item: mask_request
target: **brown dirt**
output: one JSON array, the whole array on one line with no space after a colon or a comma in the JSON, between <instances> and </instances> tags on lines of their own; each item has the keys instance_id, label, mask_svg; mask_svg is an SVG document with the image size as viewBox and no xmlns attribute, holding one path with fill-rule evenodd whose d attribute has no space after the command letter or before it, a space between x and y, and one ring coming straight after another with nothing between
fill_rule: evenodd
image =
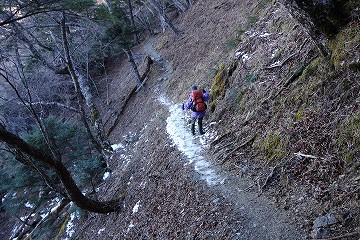
<instances>
[{"instance_id":1,"label":"brown dirt","mask_svg":"<svg viewBox=\"0 0 360 240\"><path fill-rule=\"evenodd\" d=\"M245 20L241 16L248 10L236 1L217 2L211 1L198 1L195 6L175 21L184 33L181 37L175 37L170 31L153 39L149 39L135 50L145 56L149 54L159 61L154 64L146 85L130 102L121 118L121 122L111 137L113 143L122 142L127 148L113 157L110 166L113 171L111 177L101 185L99 193L104 199L126 194L125 204L120 212L106 215L90 214L84 219L77 223L76 238L109 239L306 239L306 233L301 230L296 221L288 212L278 208L274 203L252 191L245 191L253 184L215 166L212 167L225 179L224 183L209 187L194 170L192 164L185 164L188 160L173 144L166 130L166 120L169 114L169 109L159 101L159 95L165 95L170 98L187 96L189 87L194 83L209 86L210 69L216 67L229 52L226 40L232 37L237 28L241 28ZM119 67L109 67L109 91L115 109L133 85L129 78L124 79L119 76L130 76L123 70L128 69L127 62ZM137 136L130 138L124 136L130 132ZM116 60L111 66L119 65ZM212 129L207 128L209 132L215 133ZM199 21L198 15L204 16ZM137 212L135 206L139 207ZM161 60L157 54L161 55Z\"/></svg>"},{"instance_id":2,"label":"brown dirt","mask_svg":"<svg viewBox=\"0 0 360 240\"><path fill-rule=\"evenodd\" d=\"M173 143L166 129L170 109L158 100L163 95L177 103L185 101L192 84L203 85L209 91L215 75L222 64L227 68L237 52L247 53L251 58L237 61L237 66L229 81L229 89L244 90L249 98L245 99L244 109L259 102L271 94L289 75L297 63L309 61L318 53L306 34L280 6L269 4L263 7L253 1L222 0L218 1L196 1L194 6L175 20L176 26L185 33L177 37L170 31L146 40L134 50L144 59L149 54L156 60L144 87L128 104L119 124L110 136L112 143L121 143L125 146L115 154L109 163L112 173L99 187L99 199L111 199L125 194L125 201L119 212L102 215L90 213L75 221L75 239L309 239L312 222L316 217L327 212L325 204L310 196L309 186L299 181L288 185L274 181L260 192L259 187L266 179L274 165L266 163L262 155L246 146L229 155L231 151L249 139L255 131L263 133L250 148L255 148L265 136L269 126L279 114L271 105L282 105L281 101L267 105L254 113L244 111L230 104L238 100L238 92L228 91L215 100L216 108L214 112L209 111L205 123L208 134L204 138L209 142L213 141L210 137L225 136L222 141L212 144L209 149L205 149L204 155L211 163L213 168L225 181L214 186L209 186L194 169L193 164L186 164L189 160ZM128 62L120 56L109 63L106 74L98 80L99 92L102 97L101 105L106 125L111 126L114 112L118 111L128 93L135 85ZM295 52L299 53L285 62L283 67L266 70L263 68L275 62L273 54L277 55L277 50L281 52L281 61ZM255 83L244 83L243 79L254 73L258 75ZM257 119L244 126L244 120L250 115ZM235 49L231 40L242 39ZM320 167L310 160L311 168ZM283 117L280 128L287 125ZM250 25L255 18L258 23ZM145 65L141 62L142 72ZM309 129L309 134L315 129Z\"/></svg>"}]
</instances>

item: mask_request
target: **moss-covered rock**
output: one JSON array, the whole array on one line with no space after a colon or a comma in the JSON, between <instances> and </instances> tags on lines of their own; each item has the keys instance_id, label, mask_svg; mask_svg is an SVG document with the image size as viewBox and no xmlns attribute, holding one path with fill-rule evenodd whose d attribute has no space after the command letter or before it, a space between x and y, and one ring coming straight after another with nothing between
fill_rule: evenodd
<instances>
[{"instance_id":1,"label":"moss-covered rock","mask_svg":"<svg viewBox=\"0 0 360 240\"><path fill-rule=\"evenodd\" d=\"M331 59L336 69L343 68L349 68L352 70L359 70L360 60L358 57L356 60L356 55L359 52L355 50L359 47L360 38L359 29L359 24L353 23L348 26L342 30L340 32L336 37L336 38L330 41L330 48L332 52Z\"/></svg>"}]
</instances>

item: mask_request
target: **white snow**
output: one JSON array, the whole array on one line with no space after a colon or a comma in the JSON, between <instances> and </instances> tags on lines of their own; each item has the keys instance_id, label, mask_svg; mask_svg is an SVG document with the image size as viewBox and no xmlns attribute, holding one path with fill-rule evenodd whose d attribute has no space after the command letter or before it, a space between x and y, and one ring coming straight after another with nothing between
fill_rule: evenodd
<instances>
[{"instance_id":1,"label":"white snow","mask_svg":"<svg viewBox=\"0 0 360 240\"><path fill-rule=\"evenodd\" d=\"M76 214L74 211L70 216L70 220L68 222L66 226L66 233L69 238L71 239L72 235L75 233L73 220L75 219L76 215ZM67 237L65 238L68 239Z\"/></svg>"},{"instance_id":2,"label":"white snow","mask_svg":"<svg viewBox=\"0 0 360 240\"><path fill-rule=\"evenodd\" d=\"M5 201L8 196L8 193L6 193L2 199L2 203Z\"/></svg>"},{"instance_id":3,"label":"white snow","mask_svg":"<svg viewBox=\"0 0 360 240\"><path fill-rule=\"evenodd\" d=\"M258 36L260 37L266 37L272 35L269 33L264 33L260 35Z\"/></svg>"},{"instance_id":4,"label":"white snow","mask_svg":"<svg viewBox=\"0 0 360 240\"><path fill-rule=\"evenodd\" d=\"M243 56L242 54L242 61L245 62L249 59L250 59L249 55L248 54L244 54Z\"/></svg>"},{"instance_id":5,"label":"white snow","mask_svg":"<svg viewBox=\"0 0 360 240\"><path fill-rule=\"evenodd\" d=\"M110 176L110 172L105 172L103 176L103 180L105 180Z\"/></svg>"},{"instance_id":6,"label":"white snow","mask_svg":"<svg viewBox=\"0 0 360 240\"><path fill-rule=\"evenodd\" d=\"M203 146L199 143L197 143L195 139L192 135L189 128L185 124L185 113L182 109L180 104L173 104L163 96L158 100L169 107L170 116L166 119L167 125L167 132L174 143L180 151L184 153L188 160L188 164L193 164L195 171L199 173L202 179L206 181L208 185L215 185L221 183L222 179L220 177L213 168L211 164L202 154Z\"/></svg>"},{"instance_id":7,"label":"white snow","mask_svg":"<svg viewBox=\"0 0 360 240\"><path fill-rule=\"evenodd\" d=\"M140 187L140 188L145 189L145 188L147 184L147 182L141 182Z\"/></svg>"},{"instance_id":8,"label":"white snow","mask_svg":"<svg viewBox=\"0 0 360 240\"><path fill-rule=\"evenodd\" d=\"M139 211L140 203L140 199L135 205L133 208L133 213L137 213Z\"/></svg>"},{"instance_id":9,"label":"white snow","mask_svg":"<svg viewBox=\"0 0 360 240\"><path fill-rule=\"evenodd\" d=\"M46 212L41 214L40 213L40 217L43 219L46 218L49 214L51 212Z\"/></svg>"},{"instance_id":10,"label":"white snow","mask_svg":"<svg viewBox=\"0 0 360 240\"><path fill-rule=\"evenodd\" d=\"M133 221L131 221L127 229L126 233L128 233L131 229L131 228L135 227L135 224L134 226Z\"/></svg>"},{"instance_id":11,"label":"white snow","mask_svg":"<svg viewBox=\"0 0 360 240\"><path fill-rule=\"evenodd\" d=\"M119 143L111 145L112 148L114 152L115 152L120 149L124 149L125 148L123 144Z\"/></svg>"},{"instance_id":12,"label":"white snow","mask_svg":"<svg viewBox=\"0 0 360 240\"><path fill-rule=\"evenodd\" d=\"M33 209L34 207L35 209L35 205L30 203L31 202L26 202L25 205L25 207Z\"/></svg>"},{"instance_id":13,"label":"white snow","mask_svg":"<svg viewBox=\"0 0 360 240\"><path fill-rule=\"evenodd\" d=\"M235 58L238 59L243 55L246 53L242 51L239 52L236 52L235 54Z\"/></svg>"}]
</instances>

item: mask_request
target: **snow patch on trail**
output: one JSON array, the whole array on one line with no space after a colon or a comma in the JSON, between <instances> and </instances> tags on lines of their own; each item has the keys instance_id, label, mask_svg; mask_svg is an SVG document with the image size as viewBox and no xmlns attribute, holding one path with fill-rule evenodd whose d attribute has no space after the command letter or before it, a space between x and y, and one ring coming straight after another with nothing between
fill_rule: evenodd
<instances>
[{"instance_id":1,"label":"snow patch on trail","mask_svg":"<svg viewBox=\"0 0 360 240\"><path fill-rule=\"evenodd\" d=\"M119 143L117 144L115 144L111 145L112 148L114 152L116 152L125 148L125 146L123 144Z\"/></svg>"},{"instance_id":2,"label":"snow patch on trail","mask_svg":"<svg viewBox=\"0 0 360 240\"><path fill-rule=\"evenodd\" d=\"M203 147L201 144L196 142L196 140L188 128L185 124L185 116L184 112L179 104L174 104L163 96L161 96L158 100L169 108L170 116L166 119L167 124L166 128L169 135L172 140L179 150L184 153L188 160L188 164L193 164L195 171L199 173L202 179L206 181L208 185L213 185L222 184L223 181L213 168L210 162L202 155Z\"/></svg>"}]
</instances>

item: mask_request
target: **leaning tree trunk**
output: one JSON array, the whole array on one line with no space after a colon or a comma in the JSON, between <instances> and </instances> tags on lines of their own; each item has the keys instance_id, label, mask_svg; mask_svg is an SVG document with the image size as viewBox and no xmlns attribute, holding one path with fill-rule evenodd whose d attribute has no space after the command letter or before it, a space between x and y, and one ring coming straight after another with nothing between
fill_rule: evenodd
<instances>
[{"instance_id":1,"label":"leaning tree trunk","mask_svg":"<svg viewBox=\"0 0 360 240\"><path fill-rule=\"evenodd\" d=\"M188 8L188 6L181 0L172 0L176 8L181 12L185 12Z\"/></svg>"},{"instance_id":2,"label":"leaning tree trunk","mask_svg":"<svg viewBox=\"0 0 360 240\"><path fill-rule=\"evenodd\" d=\"M178 30L167 17L165 12L165 8L161 0L149 0L150 4L155 8L159 15L160 22L163 29L163 31L164 33L166 29L169 28L177 35L181 34L183 32L179 30Z\"/></svg>"},{"instance_id":3,"label":"leaning tree trunk","mask_svg":"<svg viewBox=\"0 0 360 240\"><path fill-rule=\"evenodd\" d=\"M93 143L95 143L97 149L101 151L106 160L107 152L112 151L111 146L105 134L104 128L101 117L100 118L100 113L92 99L91 91L88 85L86 80L79 74L75 70L70 54L69 46L67 39L65 21L65 14L62 20L62 35L65 57L67 62L67 66L74 84L77 97L81 114L81 119L85 126L91 138ZM96 134L94 137L87 122L85 111L85 104L87 105L90 111L91 115L91 122Z\"/></svg>"},{"instance_id":4,"label":"leaning tree trunk","mask_svg":"<svg viewBox=\"0 0 360 240\"><path fill-rule=\"evenodd\" d=\"M128 48L123 48L123 50L127 55L130 63L132 67L132 70L135 76L135 78L137 85L137 90L138 90L142 87L142 83L140 74L137 66L134 59L133 54L133 53L130 48L126 47Z\"/></svg>"},{"instance_id":5,"label":"leaning tree trunk","mask_svg":"<svg viewBox=\"0 0 360 240\"><path fill-rule=\"evenodd\" d=\"M133 9L132 0L128 0L128 4L130 17L130 22L132 27L135 28L135 22L134 18ZM135 40L138 44L140 42L139 37L137 33L135 33Z\"/></svg>"},{"instance_id":6,"label":"leaning tree trunk","mask_svg":"<svg viewBox=\"0 0 360 240\"><path fill-rule=\"evenodd\" d=\"M115 211L120 207L120 199L102 202L96 201L85 196L78 187L72 177L70 173L66 168L61 162L57 161L50 155L44 152L33 147L27 143L19 137L6 130L4 126L0 124L0 141L6 144L12 148L23 153L44 164L51 169L55 171L65 189L67 196L63 196L64 198L68 198L81 208L92 212L103 213L107 213Z\"/></svg>"},{"instance_id":7,"label":"leaning tree trunk","mask_svg":"<svg viewBox=\"0 0 360 240\"><path fill-rule=\"evenodd\" d=\"M142 25L142 27L148 31L149 31L150 35L154 35L154 30L153 30L150 22L148 17L146 17L143 13L141 9L140 9L136 12L135 16L137 20L138 24Z\"/></svg>"}]
</instances>

